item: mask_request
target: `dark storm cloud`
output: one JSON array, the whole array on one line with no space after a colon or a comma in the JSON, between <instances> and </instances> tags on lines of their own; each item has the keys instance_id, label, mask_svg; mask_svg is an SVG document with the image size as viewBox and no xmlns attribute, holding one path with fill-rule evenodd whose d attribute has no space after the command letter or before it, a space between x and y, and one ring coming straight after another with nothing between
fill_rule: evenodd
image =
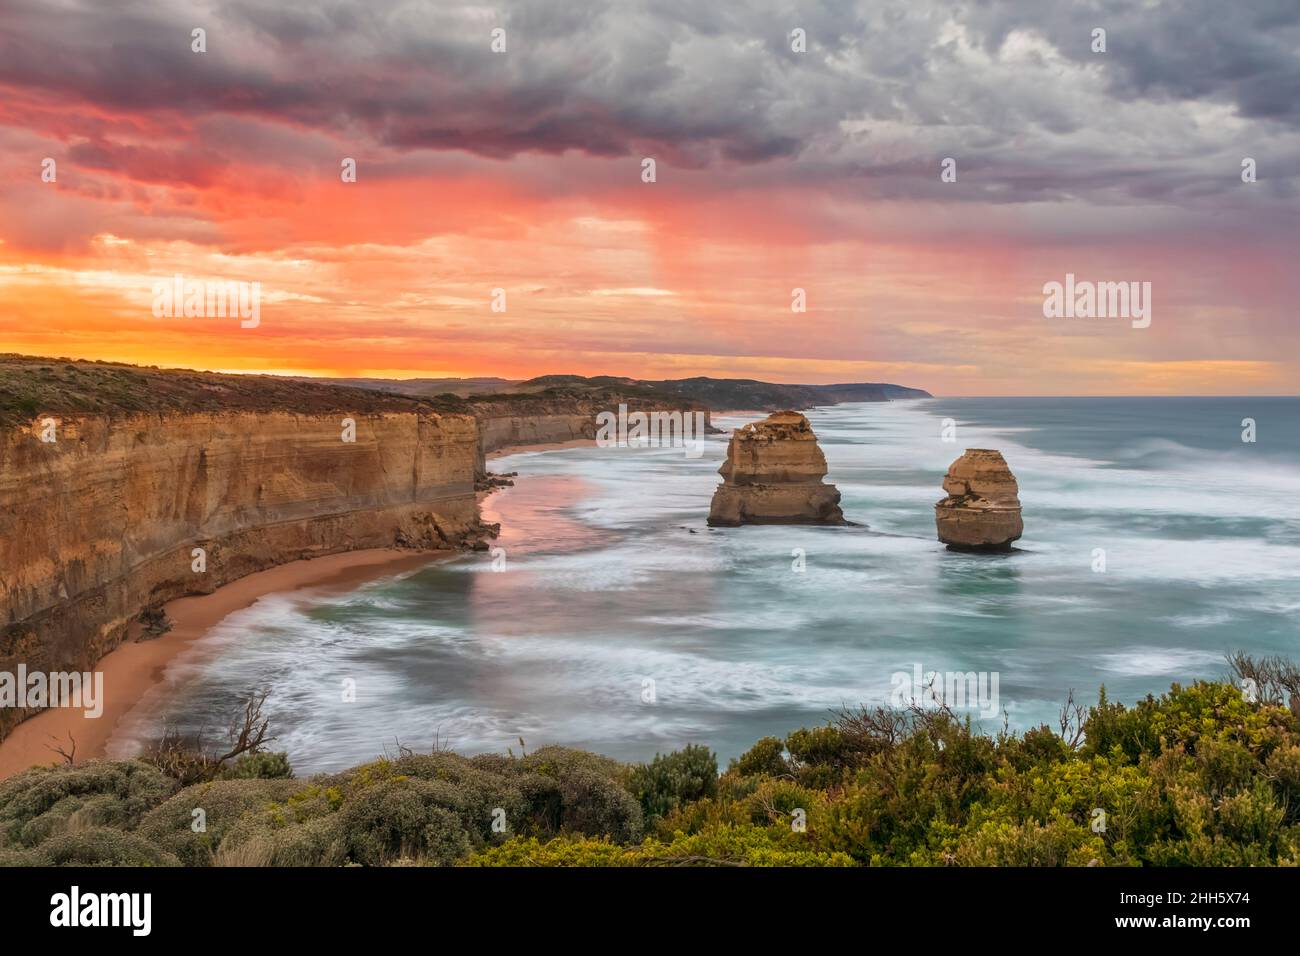
<instances>
[{"instance_id":1,"label":"dark storm cloud","mask_svg":"<svg viewBox=\"0 0 1300 956\"><path fill-rule=\"evenodd\" d=\"M1300 4L1286 0L1226 4L1204 0L1154 5L1112 0L1084 5L1041 2L766 2L535 0L495 4L336 2L291 6L275 0L195 5L7 0L0 17L0 83L36 96L125 113L169 113L191 123L214 114L235 114L407 150L457 150L492 158L577 151L600 157L653 155L692 168L776 166L793 182L851 180L891 197L929 197L940 157L957 156L962 172L983 173L982 189L965 196L994 202L1064 199L1095 194L1163 202L1191 201L1234 187L1239 156L1261 153L1280 197L1300 165ZM118 152L159 178L180 177L168 153ZM79 146L81 158L98 165L113 160L111 143ZM808 31L808 54L792 53L788 33L796 26ZM1107 29L1108 53L1097 55L1089 47L1093 27ZM190 52L190 29L207 29L208 54ZM505 27L508 53L489 52L490 32Z\"/></svg>"}]
</instances>

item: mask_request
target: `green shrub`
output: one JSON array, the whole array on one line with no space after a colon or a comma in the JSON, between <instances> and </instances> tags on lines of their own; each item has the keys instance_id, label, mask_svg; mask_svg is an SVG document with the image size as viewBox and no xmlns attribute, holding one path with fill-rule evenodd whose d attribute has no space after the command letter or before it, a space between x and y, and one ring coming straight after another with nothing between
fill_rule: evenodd
<instances>
[{"instance_id":1,"label":"green shrub","mask_svg":"<svg viewBox=\"0 0 1300 956\"><path fill-rule=\"evenodd\" d=\"M786 746L795 765L824 765L840 768L850 765L853 761L854 753L848 748L846 739L837 727L826 726L809 729L800 729L789 734L786 739Z\"/></svg>"},{"instance_id":2,"label":"green shrub","mask_svg":"<svg viewBox=\"0 0 1300 956\"><path fill-rule=\"evenodd\" d=\"M637 766L631 774L628 786L638 801L647 820L661 817L692 801L713 797L717 792L718 771L716 757L706 746L689 745L683 749L664 755L657 755L651 763Z\"/></svg>"},{"instance_id":3,"label":"green shrub","mask_svg":"<svg viewBox=\"0 0 1300 956\"><path fill-rule=\"evenodd\" d=\"M565 837L542 842L534 838L519 837L481 851L468 858L463 865L479 867L605 867L634 865L637 850L619 846L604 839L588 837Z\"/></svg>"},{"instance_id":4,"label":"green shrub","mask_svg":"<svg viewBox=\"0 0 1300 956\"><path fill-rule=\"evenodd\" d=\"M852 866L854 861L848 854L820 849L803 834L798 834L786 828L771 828L751 826L721 826L708 831L691 835L679 834L669 843L648 841L639 848L636 859L640 865L733 865L756 866Z\"/></svg>"},{"instance_id":5,"label":"green shrub","mask_svg":"<svg viewBox=\"0 0 1300 956\"><path fill-rule=\"evenodd\" d=\"M546 747L521 759L518 766L523 775L519 781L522 796L528 808L529 819L539 833L573 833L596 837L608 837L617 842L631 842L640 838L643 824L642 809L636 798L622 784L627 771L617 762L601 756L559 747Z\"/></svg>"},{"instance_id":6,"label":"green shrub","mask_svg":"<svg viewBox=\"0 0 1300 956\"><path fill-rule=\"evenodd\" d=\"M962 832L951 855L942 861L961 866L1046 866L1087 865L1094 860L1101 862L1105 857L1103 841L1086 827L1071 821L1057 819L1045 825L1036 822L1016 823L1004 821L987 821Z\"/></svg>"},{"instance_id":7,"label":"green shrub","mask_svg":"<svg viewBox=\"0 0 1300 956\"><path fill-rule=\"evenodd\" d=\"M1247 702L1232 685L1199 683L1124 707L1101 694L1085 720L1086 740L1076 747L1046 727L988 737L942 710L892 712L882 708L842 714L835 726L793 731L785 741L764 737L719 777L715 757L697 745L630 767L597 755L553 746L522 756L403 755L304 781L292 780L282 755L260 755L227 768L230 778L183 789L155 767L134 760L37 769L0 783L0 865L283 865L668 866L706 865L1219 866L1300 865L1300 717L1281 706ZM191 830L195 806L207 812L206 833ZM492 825L504 810L505 832Z\"/></svg>"},{"instance_id":8,"label":"green shrub","mask_svg":"<svg viewBox=\"0 0 1300 956\"><path fill-rule=\"evenodd\" d=\"M273 826L266 815L256 816L245 814L221 841L213 858L213 865L223 867L242 866L313 867L341 866L348 861L340 818L336 815L321 816L282 826Z\"/></svg>"},{"instance_id":9,"label":"green shrub","mask_svg":"<svg viewBox=\"0 0 1300 956\"><path fill-rule=\"evenodd\" d=\"M172 794L179 785L152 766L136 761L91 761L81 765L35 768L0 782L0 848L34 846L59 833L74 819L81 825L108 826L126 830L134 828L145 814Z\"/></svg>"},{"instance_id":10,"label":"green shrub","mask_svg":"<svg viewBox=\"0 0 1300 956\"><path fill-rule=\"evenodd\" d=\"M284 779L294 777L287 753L279 752L259 752L242 755L235 760L233 764L223 767L218 776L222 779Z\"/></svg>"},{"instance_id":11,"label":"green shrub","mask_svg":"<svg viewBox=\"0 0 1300 956\"><path fill-rule=\"evenodd\" d=\"M482 769L471 761L454 754L442 752L434 754L405 756L394 763L394 770L404 776L436 783L447 789L441 804L456 812L461 826L472 837L474 844L501 839L506 835L494 833L492 827L498 811L504 812L503 820L511 833L533 833L537 825L521 789L520 776L514 767L504 767L497 771Z\"/></svg>"},{"instance_id":12,"label":"green shrub","mask_svg":"<svg viewBox=\"0 0 1300 956\"><path fill-rule=\"evenodd\" d=\"M762 738L748 751L732 762L729 768L742 777L763 775L778 776L789 773L790 769L785 758L785 744L781 739L771 736Z\"/></svg>"},{"instance_id":13,"label":"green shrub","mask_svg":"<svg viewBox=\"0 0 1300 956\"><path fill-rule=\"evenodd\" d=\"M293 780L252 778L227 780L197 784L184 789L151 811L140 824L137 832L177 858L185 865L208 866L216 850L225 836L247 812L266 809L287 798L301 786ZM201 820L204 830L194 831L196 809L204 811Z\"/></svg>"},{"instance_id":14,"label":"green shrub","mask_svg":"<svg viewBox=\"0 0 1300 956\"><path fill-rule=\"evenodd\" d=\"M1103 686L1097 707L1091 708L1085 726L1087 752L1105 754L1118 746L1129 759L1135 761L1142 755L1157 756L1165 749L1181 749L1193 754L1202 740L1238 742L1255 752L1266 752L1278 744L1286 731L1295 732L1295 717L1279 707L1262 707L1245 701L1238 689L1230 684L1198 682L1187 688L1174 683L1168 693L1157 699L1150 695L1131 708L1108 701Z\"/></svg>"},{"instance_id":15,"label":"green shrub","mask_svg":"<svg viewBox=\"0 0 1300 956\"><path fill-rule=\"evenodd\" d=\"M142 836L107 827L96 827L88 829L60 834L49 839L33 850L29 850L26 865L55 866L178 866L180 861L173 855L166 852Z\"/></svg>"},{"instance_id":16,"label":"green shrub","mask_svg":"<svg viewBox=\"0 0 1300 956\"><path fill-rule=\"evenodd\" d=\"M796 730L787 736L785 744L790 755L789 763L795 779L802 785L818 789L827 789L843 783L852 769L862 766L875 753L886 752L879 740L865 740L858 736L846 733L840 726L824 726L815 728Z\"/></svg>"},{"instance_id":17,"label":"green shrub","mask_svg":"<svg viewBox=\"0 0 1300 956\"><path fill-rule=\"evenodd\" d=\"M447 864L468 853L471 846L469 835L456 812L445 805L458 802L456 791L450 785L415 779L383 782L348 800L339 812L342 841L349 860L365 865L382 865L401 857L425 858L437 864Z\"/></svg>"},{"instance_id":18,"label":"green shrub","mask_svg":"<svg viewBox=\"0 0 1300 956\"><path fill-rule=\"evenodd\" d=\"M1300 823L1300 745L1291 744L1277 749L1268 756L1265 765L1265 773L1275 789L1279 803L1286 808L1286 823L1291 824Z\"/></svg>"}]
</instances>

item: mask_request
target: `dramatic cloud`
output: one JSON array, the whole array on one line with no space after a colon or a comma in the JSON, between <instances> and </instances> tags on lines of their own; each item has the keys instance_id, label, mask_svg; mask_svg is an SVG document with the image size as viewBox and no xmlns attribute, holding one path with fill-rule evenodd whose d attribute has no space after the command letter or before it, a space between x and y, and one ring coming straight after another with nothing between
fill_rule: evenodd
<instances>
[{"instance_id":1,"label":"dramatic cloud","mask_svg":"<svg viewBox=\"0 0 1300 956\"><path fill-rule=\"evenodd\" d=\"M53 351L70 342L83 353L227 367L528 372L568 367L637 374L700 371L828 380L848 378L847 362L947 391L1141 390L1144 375L1156 388L1218 390L1213 361L1251 388L1281 390L1300 360L1289 318L1300 290L1289 262L1300 208L1300 5L1290 2L1082 3L910 0L798 3L775 0L622 2L520 0L500 3L174 3L8 0L0 7L0 267L0 286L18 304L0 319L0 347ZM216 327L141 325L139 304L151 277L165 269L255 278L277 288L282 310L255 341ZM1145 338L1045 326L1036 309L1042 283L1084 270L1159 281L1157 324ZM486 289L514 289L510 314L482 321ZM816 308L796 319L788 310L792 286L806 287ZM64 311L30 324L57 288ZM358 182L340 183L342 158L357 160ZM639 180L644 157L659 164L656 184ZM57 183L40 180L43 159L57 161ZM943 159L956 160L957 182L940 181ZM1257 163L1258 182L1241 182L1244 159ZM206 30L206 53L191 51L193 29ZM806 53L791 49L794 29L806 34ZM505 53L492 51L495 29L504 30ZM1105 30L1106 52L1094 51L1095 29Z\"/></svg>"}]
</instances>

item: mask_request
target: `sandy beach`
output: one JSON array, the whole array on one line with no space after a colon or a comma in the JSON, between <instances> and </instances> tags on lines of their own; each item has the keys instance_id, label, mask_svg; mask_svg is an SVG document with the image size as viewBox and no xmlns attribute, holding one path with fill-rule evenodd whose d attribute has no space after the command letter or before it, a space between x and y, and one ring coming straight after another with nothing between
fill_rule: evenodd
<instances>
[{"instance_id":1,"label":"sandy beach","mask_svg":"<svg viewBox=\"0 0 1300 956\"><path fill-rule=\"evenodd\" d=\"M459 553L450 551L416 552L394 549L369 549L292 562L243 577L210 594L178 599L164 606L173 628L157 639L142 641L128 640L97 663L95 670L103 673L103 715L93 719L85 717L81 709L49 709L21 723L0 745L0 780L30 767L63 761L50 747L57 744L68 749L69 734L76 742L76 762L103 756L117 725L153 686L161 682L168 664L229 614L247 607L264 595L294 591L308 587L345 590L375 579L413 569Z\"/></svg>"},{"instance_id":2,"label":"sandy beach","mask_svg":"<svg viewBox=\"0 0 1300 956\"><path fill-rule=\"evenodd\" d=\"M539 452L591 446L595 444L595 439L580 438L561 442L541 443L522 445L513 445L488 453L484 458L491 460L512 455L533 452Z\"/></svg>"}]
</instances>

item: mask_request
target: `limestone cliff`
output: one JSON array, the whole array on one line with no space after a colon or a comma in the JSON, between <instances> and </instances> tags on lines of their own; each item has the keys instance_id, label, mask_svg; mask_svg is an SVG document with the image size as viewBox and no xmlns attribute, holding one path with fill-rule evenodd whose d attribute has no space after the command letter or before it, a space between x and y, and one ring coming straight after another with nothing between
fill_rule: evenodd
<instances>
[{"instance_id":1,"label":"limestone cliff","mask_svg":"<svg viewBox=\"0 0 1300 956\"><path fill-rule=\"evenodd\" d=\"M700 411L704 417L706 431L718 432L711 424L709 411L698 403L677 399L661 399L612 388L585 392L554 391L540 395L506 395L468 401L464 408L478 420L480 451L483 456L510 446L564 442L579 439L595 440L597 432L597 416L603 412L616 412L621 404L633 411Z\"/></svg>"},{"instance_id":2,"label":"limestone cliff","mask_svg":"<svg viewBox=\"0 0 1300 956\"><path fill-rule=\"evenodd\" d=\"M484 455L516 445L544 444L569 441L577 439L594 439L596 434L596 410L548 410L525 407L514 409L498 406L484 412L478 417L480 446Z\"/></svg>"},{"instance_id":3,"label":"limestone cliff","mask_svg":"<svg viewBox=\"0 0 1300 956\"><path fill-rule=\"evenodd\" d=\"M212 411L39 416L34 423L0 430L0 671L12 671L20 661L31 671L85 671L123 640L140 610L187 594L208 592L246 574L296 559L370 547L452 548L472 542L480 533L474 490L479 435L473 417L430 412L406 402L407 410L297 414L286 410ZM27 714L0 709L0 738ZM355 421L355 441L346 441L344 417ZM204 549L203 570L196 571L195 548Z\"/></svg>"},{"instance_id":4,"label":"limestone cliff","mask_svg":"<svg viewBox=\"0 0 1300 956\"><path fill-rule=\"evenodd\" d=\"M234 375L0 354L0 671L85 671L122 641L141 612L186 594L205 593L255 571L302 558L372 547L448 548L484 545L475 496L476 479L484 481L484 454L513 445L595 437L597 414L626 402L673 403L614 387L467 401L456 396L414 397L279 376ZM0 739L28 713L0 708Z\"/></svg>"},{"instance_id":5,"label":"limestone cliff","mask_svg":"<svg viewBox=\"0 0 1300 956\"><path fill-rule=\"evenodd\" d=\"M1023 527L1017 482L1000 452L988 449L969 449L951 465L942 483L947 496L936 504L936 521L939 539L953 550L980 551L1006 551L1022 535Z\"/></svg>"},{"instance_id":6,"label":"limestone cliff","mask_svg":"<svg viewBox=\"0 0 1300 956\"><path fill-rule=\"evenodd\" d=\"M732 526L761 523L804 523L837 525L846 523L839 505L840 495L835 486L822 482L828 468L808 419L797 411L776 412L761 422L747 424L733 433L725 462L718 471L725 479L717 489L712 500L708 522L712 526Z\"/></svg>"}]
</instances>

